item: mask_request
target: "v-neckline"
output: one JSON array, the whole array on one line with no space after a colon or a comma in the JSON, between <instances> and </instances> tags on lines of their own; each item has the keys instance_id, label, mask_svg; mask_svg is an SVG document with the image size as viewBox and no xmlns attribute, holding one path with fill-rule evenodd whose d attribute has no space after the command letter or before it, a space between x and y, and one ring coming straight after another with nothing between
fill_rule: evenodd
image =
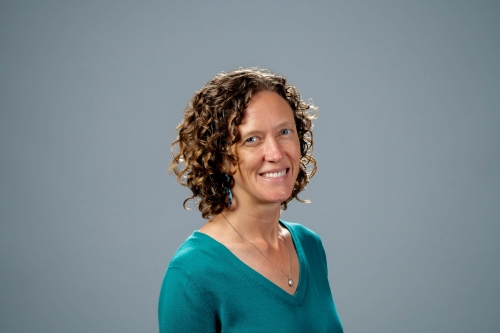
<instances>
[{"instance_id":1,"label":"v-neckline","mask_svg":"<svg viewBox=\"0 0 500 333\"><path fill-rule=\"evenodd\" d=\"M301 244L290 225L280 219L280 224L286 228L290 233L297 256L299 264L299 279L297 287L294 294L289 293L254 269L246 264L224 245L207 234L197 231L195 231L193 235L201 237L209 241L213 247L219 248L229 262L238 268L238 269L268 290L279 296L291 304L298 305L302 304L308 283L309 273L308 264Z\"/></svg>"}]
</instances>

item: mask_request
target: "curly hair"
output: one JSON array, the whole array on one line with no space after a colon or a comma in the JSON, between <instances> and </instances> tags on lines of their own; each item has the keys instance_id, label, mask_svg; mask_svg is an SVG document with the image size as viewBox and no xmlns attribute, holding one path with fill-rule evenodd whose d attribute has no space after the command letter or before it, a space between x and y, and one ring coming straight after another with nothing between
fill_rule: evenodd
<instances>
[{"instance_id":1,"label":"curly hair","mask_svg":"<svg viewBox=\"0 0 500 333\"><path fill-rule=\"evenodd\" d=\"M316 161L312 155L313 146L312 119L316 118L317 108L311 104L301 101L299 92L294 86L287 84L286 78L264 69L254 68L240 68L234 71L219 73L191 98L184 112L183 120L176 128L178 135L172 144L173 159L169 171L174 171L180 184L189 188L193 194L183 202L184 209L189 209L186 202L195 199L203 218L207 219L221 212L226 205L227 196L225 188L232 188L234 181L232 175L239 159L231 148L239 139L238 127L242 120L244 111L253 95L262 91L276 92L287 101L293 111L299 139L301 152L300 167L291 196L282 203L282 209L286 209L288 202L295 198L301 202L310 202L298 198L298 194L303 190L316 171Z\"/></svg>"}]
</instances>

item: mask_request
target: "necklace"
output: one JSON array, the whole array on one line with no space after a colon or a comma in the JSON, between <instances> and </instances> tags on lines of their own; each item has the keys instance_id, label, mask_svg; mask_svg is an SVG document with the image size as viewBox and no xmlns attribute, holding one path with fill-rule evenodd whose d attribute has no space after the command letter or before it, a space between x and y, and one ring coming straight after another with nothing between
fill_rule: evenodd
<instances>
[{"instance_id":1,"label":"necklace","mask_svg":"<svg viewBox=\"0 0 500 333\"><path fill-rule=\"evenodd\" d=\"M283 238L285 241L285 245L287 250L288 264L288 274L284 271L272 261L254 244L246 238L239 232L236 229L229 221L221 211L221 214L224 218L226 221L232 228L241 238L249 243L268 261L274 266L282 272L288 279L288 284L291 288L292 287L294 283L293 279L291 278L290 259L289 251L286 238L283 234L280 228L279 230L280 234Z\"/></svg>"}]
</instances>

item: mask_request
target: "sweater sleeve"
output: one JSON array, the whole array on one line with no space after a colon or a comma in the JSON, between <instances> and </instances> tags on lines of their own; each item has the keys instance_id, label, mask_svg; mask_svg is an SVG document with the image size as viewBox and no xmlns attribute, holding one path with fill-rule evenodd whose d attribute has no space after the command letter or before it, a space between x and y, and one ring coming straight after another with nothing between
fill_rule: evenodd
<instances>
[{"instance_id":1,"label":"sweater sleeve","mask_svg":"<svg viewBox=\"0 0 500 333\"><path fill-rule=\"evenodd\" d=\"M215 313L211 308L207 296L191 279L183 270L176 268L169 268L166 273L161 289L160 294L158 311L159 325L159 333L176 332L182 333L185 332L217 332L217 322Z\"/></svg>"},{"instance_id":2,"label":"sweater sleeve","mask_svg":"<svg viewBox=\"0 0 500 333\"><path fill-rule=\"evenodd\" d=\"M319 250L326 274L328 277L328 265L327 261L326 254L323 244L320 238L318 236Z\"/></svg>"}]
</instances>

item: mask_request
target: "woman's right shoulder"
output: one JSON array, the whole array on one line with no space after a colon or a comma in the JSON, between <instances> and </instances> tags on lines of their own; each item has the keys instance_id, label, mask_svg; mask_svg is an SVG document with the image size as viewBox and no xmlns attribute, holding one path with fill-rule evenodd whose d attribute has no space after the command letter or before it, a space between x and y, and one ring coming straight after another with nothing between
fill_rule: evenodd
<instances>
[{"instance_id":1,"label":"woman's right shoulder","mask_svg":"<svg viewBox=\"0 0 500 333\"><path fill-rule=\"evenodd\" d=\"M212 266L217 259L221 257L217 254L220 250L214 240L202 233L196 231L189 237L188 237L175 253L170 262L167 270L174 269L179 269L190 275L204 269L208 266Z\"/></svg>"}]
</instances>

